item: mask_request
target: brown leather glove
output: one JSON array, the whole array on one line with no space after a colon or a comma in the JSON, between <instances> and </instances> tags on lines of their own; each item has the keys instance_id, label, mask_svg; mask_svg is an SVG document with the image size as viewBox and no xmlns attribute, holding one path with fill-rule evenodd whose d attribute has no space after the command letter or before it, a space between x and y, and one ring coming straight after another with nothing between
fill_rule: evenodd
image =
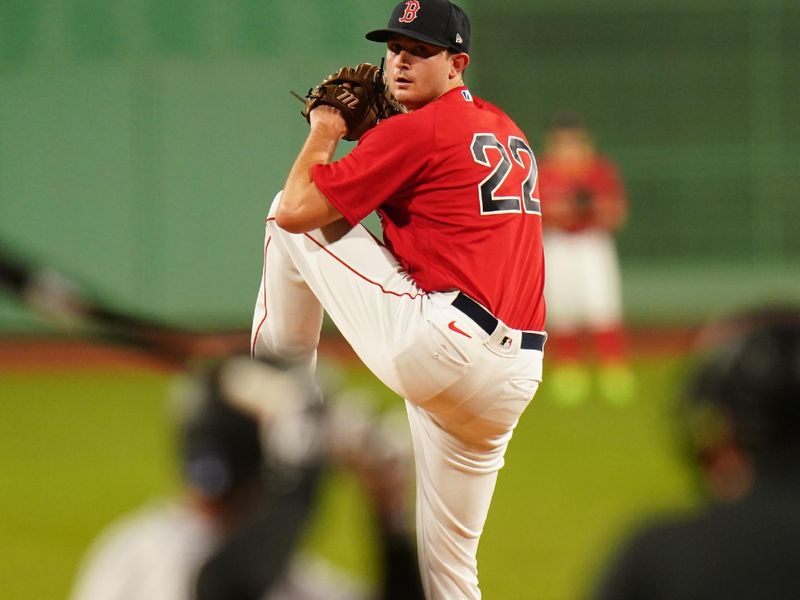
<instances>
[{"instance_id":1,"label":"brown leather glove","mask_svg":"<svg viewBox=\"0 0 800 600\"><path fill-rule=\"evenodd\" d=\"M375 126L379 121L407 111L393 96L386 87L382 69L369 63L363 63L353 67L343 67L327 77L317 86L309 90L305 97L305 107L301 114L309 121L311 111L319 105L330 105L341 112L349 130L343 139L353 141L358 140L368 130Z\"/></svg>"}]
</instances>

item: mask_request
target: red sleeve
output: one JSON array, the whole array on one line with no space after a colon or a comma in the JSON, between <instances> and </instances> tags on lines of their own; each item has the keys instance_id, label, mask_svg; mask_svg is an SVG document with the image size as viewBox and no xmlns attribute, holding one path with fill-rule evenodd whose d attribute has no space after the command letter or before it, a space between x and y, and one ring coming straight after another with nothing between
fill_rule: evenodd
<instances>
[{"instance_id":1,"label":"red sleeve","mask_svg":"<svg viewBox=\"0 0 800 600\"><path fill-rule=\"evenodd\" d=\"M363 135L357 146L347 155L335 162L311 167L311 176L318 188L333 206L352 224L357 223L382 204L414 183L430 162L429 158L435 150L434 121L421 112L391 117Z\"/></svg>"},{"instance_id":2,"label":"red sleeve","mask_svg":"<svg viewBox=\"0 0 800 600\"><path fill-rule=\"evenodd\" d=\"M623 183L616 167L609 160L601 160L598 166L596 181L596 190L597 196L595 200L593 219L595 225L613 231L619 229L626 219L627 211L627 200Z\"/></svg>"},{"instance_id":3,"label":"red sleeve","mask_svg":"<svg viewBox=\"0 0 800 600\"><path fill-rule=\"evenodd\" d=\"M599 180L600 186L598 191L605 195L615 197L624 203L625 195L625 190L619 172L613 163L605 159L601 159L599 166Z\"/></svg>"}]
</instances>

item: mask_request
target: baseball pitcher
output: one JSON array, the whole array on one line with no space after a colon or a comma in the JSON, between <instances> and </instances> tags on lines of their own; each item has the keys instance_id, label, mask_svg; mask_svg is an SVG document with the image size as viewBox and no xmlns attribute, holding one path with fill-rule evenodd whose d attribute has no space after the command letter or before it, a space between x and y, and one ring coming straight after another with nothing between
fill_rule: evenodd
<instances>
[{"instance_id":1,"label":"baseball pitcher","mask_svg":"<svg viewBox=\"0 0 800 600\"><path fill-rule=\"evenodd\" d=\"M418 550L424 586L428 599L479 599L476 553L497 480L514 427L541 382L545 336L544 275L536 159L524 134L503 111L472 95L462 79L470 60L470 23L464 11L447 0L410 0L397 3L385 28L367 32L366 39L386 44L385 73L367 64L335 73L307 94L305 115L311 125L308 136L267 216L263 276L254 316L251 345L255 355L272 351L314 367L324 309L361 359L382 382L405 399L416 457ZM380 215L385 243L379 243L359 222L374 210ZM349 154L334 162L336 145L342 138L359 141Z\"/></svg>"}]
</instances>

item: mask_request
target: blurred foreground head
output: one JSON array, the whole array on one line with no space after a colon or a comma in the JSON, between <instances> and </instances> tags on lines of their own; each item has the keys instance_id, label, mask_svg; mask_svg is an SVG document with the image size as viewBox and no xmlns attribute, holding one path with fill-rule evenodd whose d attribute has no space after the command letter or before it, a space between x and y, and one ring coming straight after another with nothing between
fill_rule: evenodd
<instances>
[{"instance_id":1,"label":"blurred foreground head","mask_svg":"<svg viewBox=\"0 0 800 600\"><path fill-rule=\"evenodd\" d=\"M800 308L766 309L739 315L708 327L701 337L700 344L705 354L689 385L681 407L691 449L711 480L712 490L718 496L737 496L736 488L726 490L726 476L738 470L755 471L766 463L771 466L794 463L800 455Z\"/></svg>"},{"instance_id":2,"label":"blurred foreground head","mask_svg":"<svg viewBox=\"0 0 800 600\"><path fill-rule=\"evenodd\" d=\"M303 437L303 431L291 431L300 439L290 439L288 448L285 438L296 437L283 432L287 428L302 428L309 410L319 404L319 395L309 379L286 363L274 358L253 358L243 355L234 355L197 368L182 382L176 395L178 450L185 484L207 502L225 503L246 490L263 487L270 471L279 463L284 465L308 459L313 452L308 437Z\"/></svg>"},{"instance_id":3,"label":"blurred foreground head","mask_svg":"<svg viewBox=\"0 0 800 600\"><path fill-rule=\"evenodd\" d=\"M716 599L735 600L800 598L800 570L796 567L800 550L800 433L800 310L796 309L762 309L717 322L703 331L699 344L707 352L684 398L684 421L706 484L719 502L682 515L667 516L642 526L630 536L610 563L592 597L598 600L669 600Z\"/></svg>"}]
</instances>

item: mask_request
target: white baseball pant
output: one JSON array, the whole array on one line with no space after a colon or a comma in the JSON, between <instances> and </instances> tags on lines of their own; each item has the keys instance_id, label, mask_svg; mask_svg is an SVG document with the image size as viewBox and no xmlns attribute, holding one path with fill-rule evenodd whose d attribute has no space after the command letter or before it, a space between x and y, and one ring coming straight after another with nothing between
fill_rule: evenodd
<instances>
[{"instance_id":1,"label":"white baseball pant","mask_svg":"<svg viewBox=\"0 0 800 600\"><path fill-rule=\"evenodd\" d=\"M545 294L548 310L548 326L553 331L573 331L586 327L593 329L603 329L618 325L622 319L621 274L615 241L612 233L598 229L588 229L584 231L571 233L549 230L544 234L544 245L547 277L545 287Z\"/></svg>"},{"instance_id":2,"label":"white baseball pant","mask_svg":"<svg viewBox=\"0 0 800 600\"><path fill-rule=\"evenodd\" d=\"M367 367L388 387L406 400L416 460L417 488L416 524L421 574L427 597L434 600L480 599L475 556L505 452L519 418L537 390L542 374L542 351L521 348L521 333L500 323L490 335L452 304L459 292L426 293L403 271L395 257L361 225L350 228L344 221L304 234L291 234L279 228L274 220L280 193L273 202L266 226L263 275L255 310L251 342L254 354L268 352L303 360L313 369L324 309Z\"/></svg>"}]
</instances>

